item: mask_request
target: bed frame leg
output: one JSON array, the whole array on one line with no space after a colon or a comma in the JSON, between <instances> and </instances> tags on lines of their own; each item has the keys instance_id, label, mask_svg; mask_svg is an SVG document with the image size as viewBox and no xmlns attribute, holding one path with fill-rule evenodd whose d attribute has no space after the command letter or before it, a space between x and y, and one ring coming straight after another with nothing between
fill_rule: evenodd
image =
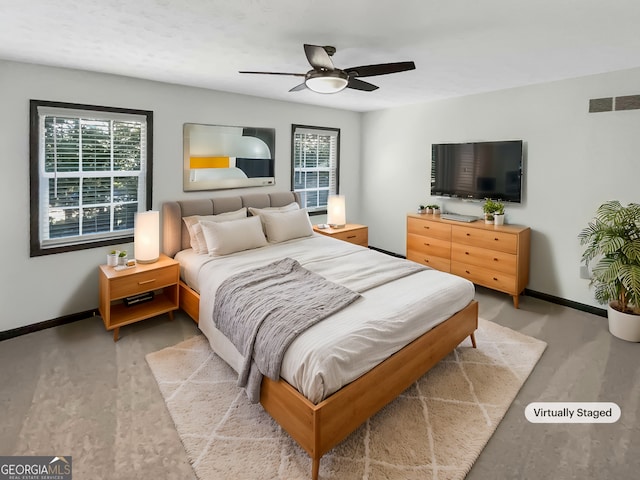
<instances>
[{"instance_id":1,"label":"bed frame leg","mask_svg":"<svg viewBox=\"0 0 640 480\"><path fill-rule=\"evenodd\" d=\"M473 333L471 333L470 336L473 348L477 348L475 337L475 334Z\"/></svg>"},{"instance_id":2,"label":"bed frame leg","mask_svg":"<svg viewBox=\"0 0 640 480\"><path fill-rule=\"evenodd\" d=\"M312 480L318 480L319 476L320 458L313 458L312 461Z\"/></svg>"}]
</instances>

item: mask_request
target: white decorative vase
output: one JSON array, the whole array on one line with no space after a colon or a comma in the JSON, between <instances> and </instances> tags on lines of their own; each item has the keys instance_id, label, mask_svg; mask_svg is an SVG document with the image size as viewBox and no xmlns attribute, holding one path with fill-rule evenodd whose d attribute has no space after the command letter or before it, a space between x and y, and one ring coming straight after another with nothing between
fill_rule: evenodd
<instances>
[{"instance_id":1,"label":"white decorative vase","mask_svg":"<svg viewBox=\"0 0 640 480\"><path fill-rule=\"evenodd\" d=\"M110 266L116 266L118 262L118 258L117 254L108 254L107 257L107 265Z\"/></svg>"},{"instance_id":2,"label":"white decorative vase","mask_svg":"<svg viewBox=\"0 0 640 480\"><path fill-rule=\"evenodd\" d=\"M629 314L620 312L611 307L611 303L607 307L609 330L611 334L621 339L632 342L640 342L640 315Z\"/></svg>"},{"instance_id":3,"label":"white decorative vase","mask_svg":"<svg viewBox=\"0 0 640 480\"><path fill-rule=\"evenodd\" d=\"M504 219L505 215L503 214L494 214L494 221L495 225L504 225Z\"/></svg>"}]
</instances>

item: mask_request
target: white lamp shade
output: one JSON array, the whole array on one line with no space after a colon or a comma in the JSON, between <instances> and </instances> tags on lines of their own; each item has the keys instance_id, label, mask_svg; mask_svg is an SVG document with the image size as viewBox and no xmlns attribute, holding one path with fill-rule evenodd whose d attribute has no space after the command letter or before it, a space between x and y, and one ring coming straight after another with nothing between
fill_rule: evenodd
<instances>
[{"instance_id":1,"label":"white lamp shade","mask_svg":"<svg viewBox=\"0 0 640 480\"><path fill-rule=\"evenodd\" d=\"M138 263L152 263L158 260L159 256L159 211L138 212L135 217L134 238L134 242L135 258Z\"/></svg>"},{"instance_id":2,"label":"white lamp shade","mask_svg":"<svg viewBox=\"0 0 640 480\"><path fill-rule=\"evenodd\" d=\"M346 212L345 197L342 195L331 195L328 197L327 216L327 222L331 227L338 228L344 227L346 223Z\"/></svg>"}]
</instances>

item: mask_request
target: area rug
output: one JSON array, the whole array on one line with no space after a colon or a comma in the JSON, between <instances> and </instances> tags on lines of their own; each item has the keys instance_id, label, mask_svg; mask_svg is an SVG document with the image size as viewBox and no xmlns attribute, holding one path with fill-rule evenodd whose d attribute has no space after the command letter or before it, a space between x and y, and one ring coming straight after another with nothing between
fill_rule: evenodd
<instances>
[{"instance_id":1,"label":"area rug","mask_svg":"<svg viewBox=\"0 0 640 480\"><path fill-rule=\"evenodd\" d=\"M491 436L546 347L546 343L480 318L476 339L478 348L473 350L469 338L402 394L322 458L320 468L320 479L412 479L455 480L464 478ZM310 479L311 462L308 456L271 418L259 405L250 404L243 390L236 387L236 373L212 352L205 337L200 334L179 344L147 355L147 361L155 377L198 480L251 479Z\"/></svg>"}]
</instances>

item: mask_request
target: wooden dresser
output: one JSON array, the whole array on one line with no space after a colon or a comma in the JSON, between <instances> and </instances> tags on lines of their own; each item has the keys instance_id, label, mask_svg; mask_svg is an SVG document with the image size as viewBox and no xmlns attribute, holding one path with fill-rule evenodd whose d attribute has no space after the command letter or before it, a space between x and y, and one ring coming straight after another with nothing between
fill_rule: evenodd
<instances>
[{"instance_id":1,"label":"wooden dresser","mask_svg":"<svg viewBox=\"0 0 640 480\"><path fill-rule=\"evenodd\" d=\"M529 281L530 228L516 225L507 225L497 226L485 224L483 220L467 223L444 220L431 214L409 214L407 218L407 259L466 278L476 284L509 294L513 297L514 308L518 308L519 295L525 288Z\"/></svg>"}]
</instances>

